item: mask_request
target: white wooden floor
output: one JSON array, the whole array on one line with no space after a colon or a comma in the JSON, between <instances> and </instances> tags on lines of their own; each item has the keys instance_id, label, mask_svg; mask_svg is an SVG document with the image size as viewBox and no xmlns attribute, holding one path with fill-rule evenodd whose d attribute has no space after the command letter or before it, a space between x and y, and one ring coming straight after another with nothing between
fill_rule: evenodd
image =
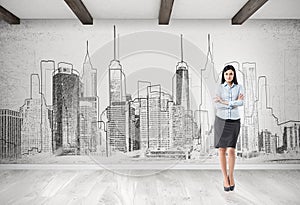
<instances>
[{"instance_id":1,"label":"white wooden floor","mask_svg":"<svg viewBox=\"0 0 300 205\"><path fill-rule=\"evenodd\" d=\"M222 186L222 179L220 171L216 170L168 170L145 176L148 173L154 173L146 170L126 171L126 175L104 170L0 170L0 204L26 204L30 205L37 204L61 204L65 205L72 204L85 204L90 205L94 204L117 205L117 204L128 205L176 204L180 205L189 204L256 204L300 204L300 170L236 170L236 190L233 192L224 192Z\"/></svg>"}]
</instances>

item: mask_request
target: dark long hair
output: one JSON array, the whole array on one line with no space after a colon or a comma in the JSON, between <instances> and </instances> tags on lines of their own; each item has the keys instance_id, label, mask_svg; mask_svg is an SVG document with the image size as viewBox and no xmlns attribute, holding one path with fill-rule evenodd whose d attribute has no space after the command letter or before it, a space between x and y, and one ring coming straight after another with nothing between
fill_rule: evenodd
<instances>
[{"instance_id":1,"label":"dark long hair","mask_svg":"<svg viewBox=\"0 0 300 205\"><path fill-rule=\"evenodd\" d=\"M234 76L232 81L234 84L238 84L237 79L235 68L231 65L226 65L228 66L225 66L222 72L221 84L223 84L225 81L224 74L226 71L231 70L234 72Z\"/></svg>"}]
</instances>

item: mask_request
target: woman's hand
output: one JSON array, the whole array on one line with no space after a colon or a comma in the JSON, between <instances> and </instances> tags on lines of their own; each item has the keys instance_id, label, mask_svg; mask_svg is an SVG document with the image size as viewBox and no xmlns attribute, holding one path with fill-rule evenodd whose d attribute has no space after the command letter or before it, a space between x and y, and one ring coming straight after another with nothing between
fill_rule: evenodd
<instances>
[{"instance_id":1,"label":"woman's hand","mask_svg":"<svg viewBox=\"0 0 300 205\"><path fill-rule=\"evenodd\" d=\"M220 96L216 96L214 99L215 102L217 103L218 102L225 105L228 105L228 102L227 101L223 101L223 100Z\"/></svg>"},{"instance_id":2,"label":"woman's hand","mask_svg":"<svg viewBox=\"0 0 300 205\"><path fill-rule=\"evenodd\" d=\"M215 102L220 102L221 104L222 99L218 96L217 95L214 99Z\"/></svg>"},{"instance_id":3,"label":"woman's hand","mask_svg":"<svg viewBox=\"0 0 300 205\"><path fill-rule=\"evenodd\" d=\"M242 94L241 93L238 97L238 100L243 100L244 99L244 95Z\"/></svg>"}]
</instances>

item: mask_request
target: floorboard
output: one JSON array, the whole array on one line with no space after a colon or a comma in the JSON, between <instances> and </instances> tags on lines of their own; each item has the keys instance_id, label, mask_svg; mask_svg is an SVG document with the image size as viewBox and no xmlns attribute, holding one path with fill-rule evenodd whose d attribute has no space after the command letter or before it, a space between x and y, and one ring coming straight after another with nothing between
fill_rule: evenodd
<instances>
[{"instance_id":1,"label":"floorboard","mask_svg":"<svg viewBox=\"0 0 300 205\"><path fill-rule=\"evenodd\" d=\"M75 170L8 170L0 171L0 204L54 204L73 205L77 204L134 205L147 204L151 205L156 204L162 205L177 204L183 205L204 204L244 204L248 205L257 204L299 204L300 188L300 170L236 170L235 174L236 186L235 191L227 193L223 191L222 182L222 176L219 170L167 170L151 174L146 170L123 170L122 174L106 170Z\"/></svg>"}]
</instances>

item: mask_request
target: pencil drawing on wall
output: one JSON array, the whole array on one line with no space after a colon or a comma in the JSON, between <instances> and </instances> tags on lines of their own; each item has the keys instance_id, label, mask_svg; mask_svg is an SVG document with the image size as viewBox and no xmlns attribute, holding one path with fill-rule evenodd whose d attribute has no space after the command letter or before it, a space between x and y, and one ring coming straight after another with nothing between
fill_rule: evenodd
<instances>
[{"instance_id":1,"label":"pencil drawing on wall","mask_svg":"<svg viewBox=\"0 0 300 205\"><path fill-rule=\"evenodd\" d=\"M110 162L167 160L176 161L181 160L203 162L216 159L216 152L213 146L213 133L214 107L213 100L215 87L220 80L220 74L214 66L212 45L209 34L206 54L191 42L184 40L183 35L149 31L141 32L118 37L114 28L113 40L90 55L88 40L82 68L78 69L70 62L58 62L49 59L36 62L39 66L39 73L32 73L28 78L28 88L30 95L18 109L0 108L0 123L1 128L0 151L2 163L28 162L36 156L42 156L41 161L45 163L52 163L50 158L63 156L88 156L95 162ZM268 93L268 75L257 75L257 62L242 62L232 61L225 64L231 64L237 69L239 78L245 89L245 106L241 109L243 121L237 147L237 156L246 160L259 159L270 156L269 161L297 159L300 142L299 99L299 85L294 94L284 98L286 104L291 106L285 111L285 115L279 113L280 105L275 108L270 105L270 97ZM298 74L285 74L286 79L293 81L299 74L298 60L300 51L286 51L286 66L294 66ZM173 69L164 67L164 61L174 63ZM122 62L129 62L130 67L124 67ZM290 89L288 83L284 89ZM120 41L122 48L117 47ZM293 119L285 116L294 116Z\"/></svg>"}]
</instances>

